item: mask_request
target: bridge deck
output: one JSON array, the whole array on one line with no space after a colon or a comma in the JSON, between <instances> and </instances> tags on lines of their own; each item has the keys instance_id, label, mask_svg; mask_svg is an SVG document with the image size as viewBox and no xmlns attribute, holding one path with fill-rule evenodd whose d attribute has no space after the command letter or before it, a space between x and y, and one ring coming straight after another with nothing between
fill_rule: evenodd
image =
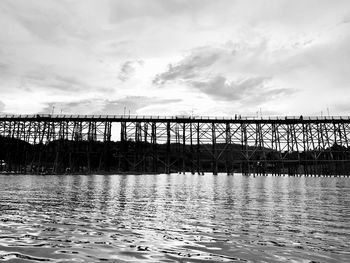
<instances>
[{"instance_id":1,"label":"bridge deck","mask_svg":"<svg viewBox=\"0 0 350 263\"><path fill-rule=\"evenodd\" d=\"M205 123L211 122L220 123L238 123L242 122L249 123L350 123L350 116L272 116L266 117L244 116L216 117L218 116L190 116L186 115L174 116L128 115L61 115L39 114L33 115L0 115L0 121L43 121L99 121L122 122L132 122L136 121L153 122L180 122L192 123L196 122Z\"/></svg>"}]
</instances>

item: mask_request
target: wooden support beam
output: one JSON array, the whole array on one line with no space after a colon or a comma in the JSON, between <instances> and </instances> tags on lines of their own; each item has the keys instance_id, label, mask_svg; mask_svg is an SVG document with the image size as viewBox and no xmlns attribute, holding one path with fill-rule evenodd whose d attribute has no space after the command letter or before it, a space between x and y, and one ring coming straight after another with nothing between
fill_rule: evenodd
<instances>
[{"instance_id":1,"label":"wooden support beam","mask_svg":"<svg viewBox=\"0 0 350 263\"><path fill-rule=\"evenodd\" d=\"M166 145L166 161L165 172L166 174L170 174L170 165L171 159L170 161L171 151L171 129L170 122L167 122L166 125L167 140Z\"/></svg>"},{"instance_id":2,"label":"wooden support beam","mask_svg":"<svg viewBox=\"0 0 350 263\"><path fill-rule=\"evenodd\" d=\"M218 173L217 153L216 136L216 128L215 123L212 123L212 142L212 171L213 175L217 175Z\"/></svg>"}]
</instances>

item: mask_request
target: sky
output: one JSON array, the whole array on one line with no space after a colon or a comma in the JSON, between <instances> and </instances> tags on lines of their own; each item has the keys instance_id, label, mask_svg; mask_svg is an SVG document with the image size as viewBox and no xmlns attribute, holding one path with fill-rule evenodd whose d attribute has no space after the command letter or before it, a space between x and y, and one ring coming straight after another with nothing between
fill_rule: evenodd
<instances>
[{"instance_id":1,"label":"sky","mask_svg":"<svg viewBox=\"0 0 350 263\"><path fill-rule=\"evenodd\" d=\"M66 114L107 114L232 116L238 114L243 116L300 115L350 115L350 0L344 0L144 0L0 0L0 114L26 114L43 113Z\"/></svg>"}]
</instances>

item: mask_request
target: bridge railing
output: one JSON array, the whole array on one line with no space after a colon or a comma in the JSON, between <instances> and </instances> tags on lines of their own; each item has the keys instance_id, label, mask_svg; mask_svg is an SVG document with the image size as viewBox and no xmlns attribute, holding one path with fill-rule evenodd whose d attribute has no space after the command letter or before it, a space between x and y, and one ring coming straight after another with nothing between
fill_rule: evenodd
<instances>
[{"instance_id":1,"label":"bridge railing","mask_svg":"<svg viewBox=\"0 0 350 263\"><path fill-rule=\"evenodd\" d=\"M236 116L209 116L177 115L173 116L151 115L78 115L58 114L54 115L48 114L17 115L16 115L0 115L0 118L7 119L39 119L43 118L58 119L115 119L130 119L147 120L151 119L158 120L184 120L188 119L197 120L308 120L312 121L321 120L350 120L350 116L269 116L263 117L234 115Z\"/></svg>"}]
</instances>

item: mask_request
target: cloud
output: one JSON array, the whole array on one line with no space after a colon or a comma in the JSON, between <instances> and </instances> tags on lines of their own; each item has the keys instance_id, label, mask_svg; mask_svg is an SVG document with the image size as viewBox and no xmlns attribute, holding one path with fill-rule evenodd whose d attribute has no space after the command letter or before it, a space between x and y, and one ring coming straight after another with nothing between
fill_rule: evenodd
<instances>
[{"instance_id":1,"label":"cloud","mask_svg":"<svg viewBox=\"0 0 350 263\"><path fill-rule=\"evenodd\" d=\"M326 109L325 107L323 110L325 114L327 109L329 110L331 115L333 115L335 113L339 113L339 115L348 116L349 116L350 112L350 106L348 102L344 102L342 99L342 101L332 105Z\"/></svg>"},{"instance_id":2,"label":"cloud","mask_svg":"<svg viewBox=\"0 0 350 263\"><path fill-rule=\"evenodd\" d=\"M321 108L340 102L340 98L344 96L350 99L348 91L350 84L350 72L347 64L350 57L350 41L349 26L345 24L337 25L335 22L332 28L320 28L318 34L297 37L286 42L274 35L268 35L264 32L248 29L237 39L222 43L216 43L191 49L181 58L170 64L167 69L155 76L153 83L164 89L170 89L174 84L198 90L203 94L210 96L214 101L233 101L237 104L248 103L258 107L263 104L270 111L291 112L306 112L313 113L315 108Z\"/></svg>"},{"instance_id":3,"label":"cloud","mask_svg":"<svg viewBox=\"0 0 350 263\"><path fill-rule=\"evenodd\" d=\"M122 82L126 81L132 77L135 73L138 67L143 66L144 62L141 60L137 60L135 61L126 61L126 62L122 64L118 77Z\"/></svg>"},{"instance_id":4,"label":"cloud","mask_svg":"<svg viewBox=\"0 0 350 263\"><path fill-rule=\"evenodd\" d=\"M271 71L259 70L257 66L251 67L253 56L256 64L262 65L261 61L264 54L268 53L265 40L253 46L243 48L233 43L225 43L227 44L211 47L202 47L194 49L180 61L174 65L170 64L167 70L154 78L153 83L166 89L168 83L177 82L190 88L194 88L211 97L216 100L228 101L253 102L257 103L277 99L281 96L295 93L295 89L282 88L274 87L272 76L275 72ZM266 66L273 68L272 64Z\"/></svg>"},{"instance_id":5,"label":"cloud","mask_svg":"<svg viewBox=\"0 0 350 263\"><path fill-rule=\"evenodd\" d=\"M1 100L0 103L0 112L2 112L4 110L5 106L5 105Z\"/></svg>"},{"instance_id":6,"label":"cloud","mask_svg":"<svg viewBox=\"0 0 350 263\"><path fill-rule=\"evenodd\" d=\"M51 102L39 113L52 113L53 109L55 114L72 114L91 115L89 114L103 115L107 114L116 115L129 114L136 114L145 107L149 105L167 105L170 103L176 103L182 101L178 99L163 99L150 97L138 96L128 96L120 99L113 100L105 99L93 99L79 100L72 102Z\"/></svg>"},{"instance_id":7,"label":"cloud","mask_svg":"<svg viewBox=\"0 0 350 263\"><path fill-rule=\"evenodd\" d=\"M1 63L0 61L0 69L1 71L6 69L7 67L8 66L4 63Z\"/></svg>"},{"instance_id":8,"label":"cloud","mask_svg":"<svg viewBox=\"0 0 350 263\"><path fill-rule=\"evenodd\" d=\"M63 92L68 92L72 93L89 89L91 87L87 83L82 81L81 79L71 75L61 75L54 73L50 71L37 69L38 70L33 70L27 73L23 76L22 80L26 85L28 87L32 87L37 89L41 87L45 87L45 89L56 90Z\"/></svg>"},{"instance_id":9,"label":"cloud","mask_svg":"<svg viewBox=\"0 0 350 263\"><path fill-rule=\"evenodd\" d=\"M3 78L8 77L9 71L10 70L10 66L6 63L2 62L0 62L0 76L5 77ZM1 56L1 52L0 54Z\"/></svg>"},{"instance_id":10,"label":"cloud","mask_svg":"<svg viewBox=\"0 0 350 263\"><path fill-rule=\"evenodd\" d=\"M253 103L257 104L266 101L270 101L283 95L291 94L295 91L289 89L275 88L269 87L269 79L262 77L253 77L239 80L235 81L228 81L225 77L221 76L217 76L205 82L198 82L194 81L189 83L206 94L214 98L215 99L234 102L237 101L244 103Z\"/></svg>"},{"instance_id":11,"label":"cloud","mask_svg":"<svg viewBox=\"0 0 350 263\"><path fill-rule=\"evenodd\" d=\"M190 80L195 78L204 70L213 66L215 62L219 60L222 55L227 52L220 49L211 47L201 47L192 50L191 54L188 55L175 65L169 63L168 70L162 73L157 75L153 82L155 84L163 84L168 81L179 80Z\"/></svg>"},{"instance_id":12,"label":"cloud","mask_svg":"<svg viewBox=\"0 0 350 263\"><path fill-rule=\"evenodd\" d=\"M139 19L146 20L152 19L157 20L167 18L176 18L182 15L186 15L200 13L200 10L207 8L209 4L209 6L213 5L212 1L208 0L193 0L189 1L185 0L169 0L165 1L161 0L151 0L143 1L133 0L126 2L122 0L115 0L110 2L110 20L114 23L122 23L131 20L135 20ZM226 2L228 0L223 0Z\"/></svg>"},{"instance_id":13,"label":"cloud","mask_svg":"<svg viewBox=\"0 0 350 263\"><path fill-rule=\"evenodd\" d=\"M33 41L39 42L43 41L48 43L51 45L59 45L61 46L67 44L71 38L81 39L87 36L87 32L74 14L74 6L66 1L62 1L58 2L50 0L24 1L20 0L10 1L3 0L1 6L3 11L2 13L8 20L4 22L10 21L12 24L13 32L6 31L5 34L10 34L13 38L18 33L25 37L29 38Z\"/></svg>"},{"instance_id":14,"label":"cloud","mask_svg":"<svg viewBox=\"0 0 350 263\"><path fill-rule=\"evenodd\" d=\"M124 112L124 106L127 115L130 112L130 114L136 114L145 107L149 105L167 105L170 103L176 103L182 101L179 99L165 99L152 97L138 96L127 96L127 97L120 99L114 100L110 100L106 101L106 103L102 111L103 112L108 112L111 114L123 114Z\"/></svg>"},{"instance_id":15,"label":"cloud","mask_svg":"<svg viewBox=\"0 0 350 263\"><path fill-rule=\"evenodd\" d=\"M20 0L1 0L0 5L0 23L2 30L0 37L0 92L6 111L21 113L41 111L51 102L59 101L67 112L84 112L123 111L123 103L130 105L131 111L171 114L190 110L194 104L198 113L207 114L209 104L216 106L210 109L211 114L230 114L237 111L254 111L253 107L263 107L265 112L279 112L283 114L296 114L319 111L327 105L331 106L349 101L350 74L348 64L350 57L350 39L349 20L350 8L348 0L311 0L307 1L271 0L222 0L218 1L206 0L130 0L70 1L38 0L34 1ZM180 101L170 102L167 109L166 101L174 98ZM144 101L148 101L150 105L144 105Z\"/></svg>"}]
</instances>

